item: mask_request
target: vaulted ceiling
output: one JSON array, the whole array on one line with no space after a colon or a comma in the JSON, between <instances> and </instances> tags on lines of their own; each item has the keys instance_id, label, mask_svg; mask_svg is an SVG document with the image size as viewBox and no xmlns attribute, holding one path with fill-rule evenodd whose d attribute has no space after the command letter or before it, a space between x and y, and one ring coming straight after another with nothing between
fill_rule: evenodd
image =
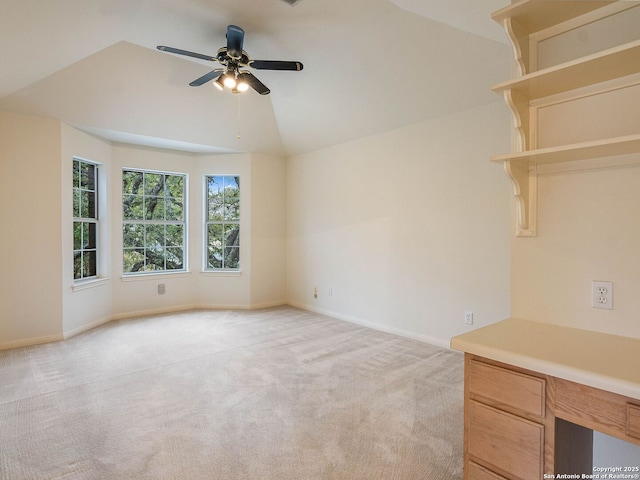
<instances>
[{"instance_id":1,"label":"vaulted ceiling","mask_svg":"<svg viewBox=\"0 0 640 480\"><path fill-rule=\"evenodd\" d=\"M100 137L123 142L201 152L231 152L256 151L286 155L307 152L498 101L490 86L509 77L509 48L501 28L490 20L490 12L510 2L505 0L302 0L293 7L281 0L0 0L0 109L55 118ZM302 61L302 72L253 71L272 91L263 97L252 91L236 95L214 89L210 83L190 88L189 82L215 68L217 64L157 51L157 44L213 55L224 44L227 24L240 25L246 32L244 48L253 59Z\"/></svg>"}]
</instances>

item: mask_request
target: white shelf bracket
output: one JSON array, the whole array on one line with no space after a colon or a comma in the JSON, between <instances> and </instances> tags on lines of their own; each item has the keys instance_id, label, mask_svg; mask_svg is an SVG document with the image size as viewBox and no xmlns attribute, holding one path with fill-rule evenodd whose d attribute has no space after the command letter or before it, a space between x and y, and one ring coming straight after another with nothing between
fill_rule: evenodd
<instances>
[{"instance_id":1,"label":"white shelf bracket","mask_svg":"<svg viewBox=\"0 0 640 480\"><path fill-rule=\"evenodd\" d=\"M528 46L528 33L511 18L505 18L503 25L512 47L513 54L518 70L518 76L522 76L528 73L527 64L527 59L529 55Z\"/></svg>"},{"instance_id":2,"label":"white shelf bracket","mask_svg":"<svg viewBox=\"0 0 640 480\"><path fill-rule=\"evenodd\" d=\"M517 216L516 229L516 235L523 237L536 237L537 200L537 175L536 166L523 163L518 163L506 160L503 164L505 172L512 183L514 195L516 199Z\"/></svg>"}]
</instances>

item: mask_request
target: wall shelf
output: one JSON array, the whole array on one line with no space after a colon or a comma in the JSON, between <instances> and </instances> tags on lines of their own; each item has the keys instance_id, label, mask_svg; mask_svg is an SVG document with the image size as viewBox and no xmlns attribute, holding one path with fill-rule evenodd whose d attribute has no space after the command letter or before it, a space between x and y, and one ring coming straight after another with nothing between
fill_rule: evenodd
<instances>
[{"instance_id":1,"label":"wall shelf","mask_svg":"<svg viewBox=\"0 0 640 480\"><path fill-rule=\"evenodd\" d=\"M611 157L636 153L640 153L640 134L632 135L601 140L546 148L526 151L490 157L492 162L503 162L507 161L532 165L538 165L586 160L597 158Z\"/></svg>"},{"instance_id":2,"label":"wall shelf","mask_svg":"<svg viewBox=\"0 0 640 480\"><path fill-rule=\"evenodd\" d=\"M640 72L640 40L639 40L569 62L528 74L518 78L495 85L492 90L501 94L508 90L524 96L529 100L537 99L630 75Z\"/></svg>"},{"instance_id":3,"label":"wall shelf","mask_svg":"<svg viewBox=\"0 0 640 480\"><path fill-rule=\"evenodd\" d=\"M551 5L547 2L536 0L521 0L505 7L493 13L492 18L502 25L505 20L509 19L517 21L530 34L534 33L606 6L615 2L616 0L601 1L595 0L584 1L568 0L560 0L554 1Z\"/></svg>"},{"instance_id":4,"label":"wall shelf","mask_svg":"<svg viewBox=\"0 0 640 480\"><path fill-rule=\"evenodd\" d=\"M491 161L501 163L513 185L518 208L517 236L536 236L537 166L572 162L577 163L604 158L603 165L611 158L640 153L640 133L609 138L599 138L579 143L568 143L544 148L537 146L551 143L545 133L552 129L559 133L579 128L581 118L577 112L570 121L566 116L553 116L554 109L548 109L556 123L546 123L544 129L539 128L538 109L554 106L559 103L570 104L574 112L582 111L574 106L586 98L594 105L603 101L612 102L606 94L614 89L624 90L624 95L633 95L631 86L638 84L640 76L640 38L550 67L537 70L539 43L554 37L561 38L563 46L572 39L560 35L582 28L588 28L600 21L640 6L640 1L558 0L552 1L520 0L494 13L491 17L504 27L512 44L519 71L518 77L493 86L493 91L503 96L513 116L516 135L516 152L492 157ZM630 133L619 126L608 132ZM617 103L610 103L612 109L622 104L618 96ZM595 107L591 110L594 120L599 113ZM597 137L600 132L592 130L590 137ZM547 112L544 117L545 122L550 120ZM608 123L617 119L602 119ZM558 139L554 134L554 145Z\"/></svg>"}]
</instances>

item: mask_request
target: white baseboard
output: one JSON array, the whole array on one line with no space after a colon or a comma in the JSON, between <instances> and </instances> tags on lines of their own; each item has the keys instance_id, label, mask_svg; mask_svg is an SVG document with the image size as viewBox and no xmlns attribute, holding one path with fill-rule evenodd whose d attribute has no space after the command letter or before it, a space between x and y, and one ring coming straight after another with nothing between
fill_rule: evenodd
<instances>
[{"instance_id":1,"label":"white baseboard","mask_svg":"<svg viewBox=\"0 0 640 480\"><path fill-rule=\"evenodd\" d=\"M398 328L369 321L356 317L339 313L309 305L293 301L288 301L287 304L293 307L324 315L372 329L396 335L436 346L447 349L450 349L449 341L429 336Z\"/></svg>"},{"instance_id":2,"label":"white baseboard","mask_svg":"<svg viewBox=\"0 0 640 480\"><path fill-rule=\"evenodd\" d=\"M54 335L21 339L0 343L0 351L3 350L59 341L67 339L115 320L119 320L193 310L253 310L276 307L286 305L316 313L366 327L433 345L443 348L450 349L449 342L445 340L365 320L352 316L293 301L282 300L248 305L228 304L206 305L198 304L177 306L115 314L65 332L61 335Z\"/></svg>"},{"instance_id":3,"label":"white baseboard","mask_svg":"<svg viewBox=\"0 0 640 480\"><path fill-rule=\"evenodd\" d=\"M60 341L65 339L63 335L48 335L50 336L33 337L5 342L0 343L0 351L10 349L30 346Z\"/></svg>"},{"instance_id":4,"label":"white baseboard","mask_svg":"<svg viewBox=\"0 0 640 480\"><path fill-rule=\"evenodd\" d=\"M166 307L144 310L140 310L131 312L121 313L111 315L110 321L126 319L149 316L193 310L201 308L200 305L186 305Z\"/></svg>"},{"instance_id":5,"label":"white baseboard","mask_svg":"<svg viewBox=\"0 0 640 480\"><path fill-rule=\"evenodd\" d=\"M109 322L113 319L111 316L108 316L87 324L81 326L70 330L65 330L63 333L63 339L68 339L85 332L98 327L105 324Z\"/></svg>"}]
</instances>

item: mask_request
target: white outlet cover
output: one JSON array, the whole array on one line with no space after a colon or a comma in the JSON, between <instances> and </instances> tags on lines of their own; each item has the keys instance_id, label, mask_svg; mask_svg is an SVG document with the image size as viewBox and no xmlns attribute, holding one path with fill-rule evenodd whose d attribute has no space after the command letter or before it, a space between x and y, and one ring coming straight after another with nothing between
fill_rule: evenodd
<instances>
[{"instance_id":1,"label":"white outlet cover","mask_svg":"<svg viewBox=\"0 0 640 480\"><path fill-rule=\"evenodd\" d=\"M469 311L466 311L464 316L466 324L471 325L473 324L473 312Z\"/></svg>"},{"instance_id":2,"label":"white outlet cover","mask_svg":"<svg viewBox=\"0 0 640 480\"><path fill-rule=\"evenodd\" d=\"M600 309L606 309L613 310L613 286L612 282L608 281L592 281L592 307Z\"/></svg>"}]
</instances>

